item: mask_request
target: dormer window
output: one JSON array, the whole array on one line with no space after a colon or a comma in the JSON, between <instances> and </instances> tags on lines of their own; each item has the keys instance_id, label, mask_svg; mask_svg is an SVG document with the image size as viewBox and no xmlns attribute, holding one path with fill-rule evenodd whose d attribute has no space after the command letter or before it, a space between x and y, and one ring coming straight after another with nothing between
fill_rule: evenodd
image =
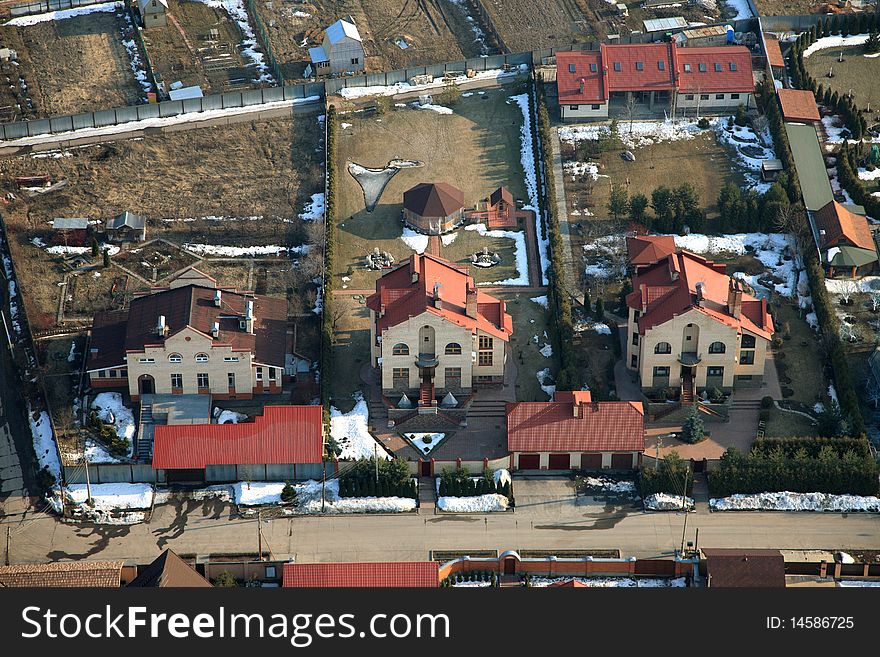
<instances>
[{"instance_id":1,"label":"dormer window","mask_svg":"<svg viewBox=\"0 0 880 657\"><path fill-rule=\"evenodd\" d=\"M730 62L729 65L729 69L732 73L733 72L737 71L737 66L735 62Z\"/></svg>"},{"instance_id":2,"label":"dormer window","mask_svg":"<svg viewBox=\"0 0 880 657\"><path fill-rule=\"evenodd\" d=\"M714 67L716 72L721 72L722 70L722 65L719 63L715 63Z\"/></svg>"},{"instance_id":3,"label":"dormer window","mask_svg":"<svg viewBox=\"0 0 880 657\"><path fill-rule=\"evenodd\" d=\"M590 70L592 73L596 73L597 71L597 64L595 63L591 63L590 66Z\"/></svg>"},{"instance_id":4,"label":"dormer window","mask_svg":"<svg viewBox=\"0 0 880 657\"><path fill-rule=\"evenodd\" d=\"M689 73L691 72L691 65L686 63L685 65L684 63L684 72Z\"/></svg>"},{"instance_id":5,"label":"dormer window","mask_svg":"<svg viewBox=\"0 0 880 657\"><path fill-rule=\"evenodd\" d=\"M636 70L641 71L645 70L644 69L644 62L640 61L636 61L635 66Z\"/></svg>"},{"instance_id":6,"label":"dormer window","mask_svg":"<svg viewBox=\"0 0 880 657\"><path fill-rule=\"evenodd\" d=\"M622 70L621 63L619 62L615 62L613 63L614 71L619 72Z\"/></svg>"},{"instance_id":7,"label":"dormer window","mask_svg":"<svg viewBox=\"0 0 880 657\"><path fill-rule=\"evenodd\" d=\"M706 72L707 68L705 63L700 63L698 66L700 72Z\"/></svg>"},{"instance_id":8,"label":"dormer window","mask_svg":"<svg viewBox=\"0 0 880 657\"><path fill-rule=\"evenodd\" d=\"M663 71L665 70L665 61L661 60L658 60L658 70Z\"/></svg>"},{"instance_id":9,"label":"dormer window","mask_svg":"<svg viewBox=\"0 0 880 657\"><path fill-rule=\"evenodd\" d=\"M569 73L575 73L576 71L576 64L572 63L571 62L568 66Z\"/></svg>"}]
</instances>

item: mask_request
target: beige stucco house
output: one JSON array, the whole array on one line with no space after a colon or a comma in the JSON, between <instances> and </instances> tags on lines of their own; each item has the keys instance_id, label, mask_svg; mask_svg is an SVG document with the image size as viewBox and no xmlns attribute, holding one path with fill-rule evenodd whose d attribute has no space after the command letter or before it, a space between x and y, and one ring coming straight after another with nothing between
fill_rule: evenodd
<instances>
[{"instance_id":1,"label":"beige stucco house","mask_svg":"<svg viewBox=\"0 0 880 657\"><path fill-rule=\"evenodd\" d=\"M680 387L683 401L690 401L698 390L716 388L727 391L736 386L758 385L762 382L766 355L775 329L765 299L758 299L748 293L743 283L727 275L725 266L688 252L671 253L654 264L639 268L633 279L633 291L626 297L629 310L626 355L627 368L638 374L643 391Z\"/></svg>"},{"instance_id":2,"label":"beige stucco house","mask_svg":"<svg viewBox=\"0 0 880 657\"><path fill-rule=\"evenodd\" d=\"M425 254L413 254L409 260L388 271L377 281L376 292L368 297L367 304L371 312L371 363L380 369L383 392L387 395L417 397L422 405L436 405L437 396L467 394L477 385L502 382L506 363L506 348L513 330L511 317L506 311L505 302L479 291L467 270L438 257Z\"/></svg>"},{"instance_id":3,"label":"beige stucco house","mask_svg":"<svg viewBox=\"0 0 880 657\"><path fill-rule=\"evenodd\" d=\"M127 388L133 401L144 394L210 394L216 399L247 399L256 394L281 392L285 365L287 331L287 304L285 300L209 286L209 279L194 279L201 284L189 283L156 290L133 299L128 309L98 313L94 318L87 367L91 385L96 388Z\"/></svg>"}]
</instances>

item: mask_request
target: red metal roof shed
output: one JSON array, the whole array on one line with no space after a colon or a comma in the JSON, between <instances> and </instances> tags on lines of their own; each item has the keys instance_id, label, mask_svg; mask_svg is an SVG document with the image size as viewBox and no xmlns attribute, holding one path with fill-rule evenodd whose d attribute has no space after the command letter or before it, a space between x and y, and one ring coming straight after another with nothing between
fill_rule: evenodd
<instances>
[{"instance_id":1,"label":"red metal roof shed","mask_svg":"<svg viewBox=\"0 0 880 657\"><path fill-rule=\"evenodd\" d=\"M435 562L376 562L372 563L326 563L306 564L290 563L284 564L283 575L283 587L355 587L370 588L403 587L436 588L439 584L439 565Z\"/></svg>"}]
</instances>

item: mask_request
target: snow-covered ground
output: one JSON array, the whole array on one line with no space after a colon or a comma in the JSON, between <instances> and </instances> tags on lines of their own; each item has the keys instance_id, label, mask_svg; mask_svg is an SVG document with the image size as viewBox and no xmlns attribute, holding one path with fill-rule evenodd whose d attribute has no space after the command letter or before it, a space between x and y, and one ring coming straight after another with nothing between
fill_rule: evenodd
<instances>
[{"instance_id":1,"label":"snow-covered ground","mask_svg":"<svg viewBox=\"0 0 880 657\"><path fill-rule=\"evenodd\" d=\"M302 254L308 251L308 245L304 245L296 247L286 247L274 245L243 247L224 246L195 243L186 243L182 246L187 250L198 255L206 256L229 257L248 257L271 256L283 254Z\"/></svg>"},{"instance_id":2,"label":"snow-covered ground","mask_svg":"<svg viewBox=\"0 0 880 657\"><path fill-rule=\"evenodd\" d=\"M761 136L748 126L735 126L728 128L728 119L717 119L713 121L716 137L719 142L728 146L735 152L735 160L744 170L744 177L747 181L746 188L751 188L761 193L766 192L773 185L762 180L760 173L763 161L776 158L772 143L772 138L767 128ZM743 148L749 148L760 152L748 153L744 152Z\"/></svg>"},{"instance_id":3,"label":"snow-covered ground","mask_svg":"<svg viewBox=\"0 0 880 657\"><path fill-rule=\"evenodd\" d=\"M818 51L830 48L836 48L863 45L868 40L869 34L861 34L859 35L853 35L845 36L835 35L824 37L818 39L804 50L802 56L806 58Z\"/></svg>"},{"instance_id":4,"label":"snow-covered ground","mask_svg":"<svg viewBox=\"0 0 880 657\"><path fill-rule=\"evenodd\" d=\"M874 580L839 580L837 583L838 587L848 588L867 587L880 587L880 581Z\"/></svg>"},{"instance_id":5,"label":"snow-covered ground","mask_svg":"<svg viewBox=\"0 0 880 657\"><path fill-rule=\"evenodd\" d=\"M254 30L250 23L244 0L196 0L215 9L222 8L238 26L241 33L242 39L239 50L244 57L251 60L257 71L254 81L268 83L275 82L266 63L264 55L259 48Z\"/></svg>"},{"instance_id":6,"label":"snow-covered ground","mask_svg":"<svg viewBox=\"0 0 880 657\"><path fill-rule=\"evenodd\" d=\"M549 395L551 401L556 390L556 384L551 384L548 382L553 380L549 367L541 370L536 373L536 376L542 390Z\"/></svg>"},{"instance_id":7,"label":"snow-covered ground","mask_svg":"<svg viewBox=\"0 0 880 657\"><path fill-rule=\"evenodd\" d=\"M531 129L531 123L532 119L528 93L509 97L508 102L516 103L519 107L523 117L523 121L520 131L521 153L521 162L525 176L525 183L530 203L523 208L526 210L533 210L535 218L535 229L537 238L541 272L542 272L542 285L548 284L547 271L550 263L549 258L549 231L543 231L542 227L544 219L538 196L538 186Z\"/></svg>"},{"instance_id":8,"label":"snow-covered ground","mask_svg":"<svg viewBox=\"0 0 880 657\"><path fill-rule=\"evenodd\" d=\"M87 15L93 13L103 13L114 12L124 8L123 2L107 2L93 5L18 17L8 21L3 25L20 27L34 25L42 22L57 21Z\"/></svg>"},{"instance_id":9,"label":"snow-covered ground","mask_svg":"<svg viewBox=\"0 0 880 657\"><path fill-rule=\"evenodd\" d=\"M859 166L857 174L859 179L867 181L876 180L874 179L880 178L880 168L876 168L871 171Z\"/></svg>"},{"instance_id":10,"label":"snow-covered ground","mask_svg":"<svg viewBox=\"0 0 880 657\"><path fill-rule=\"evenodd\" d=\"M587 476L583 481L586 487L590 489L607 493L636 494L636 486L634 481L624 480L618 481L602 477Z\"/></svg>"},{"instance_id":11,"label":"snow-covered ground","mask_svg":"<svg viewBox=\"0 0 880 657\"><path fill-rule=\"evenodd\" d=\"M417 101L413 106L419 109L433 111L440 114L453 114L453 110L448 107L431 103L421 104L420 105Z\"/></svg>"},{"instance_id":12,"label":"snow-covered ground","mask_svg":"<svg viewBox=\"0 0 880 657\"><path fill-rule=\"evenodd\" d=\"M821 512L880 512L880 498L872 496L837 495L821 493L796 493L795 492L780 492L753 494L736 494L728 497L710 499L710 508L714 511L751 510Z\"/></svg>"},{"instance_id":13,"label":"snow-covered ground","mask_svg":"<svg viewBox=\"0 0 880 657\"><path fill-rule=\"evenodd\" d=\"M122 43L126 50L129 57L130 67L135 78L140 85L143 93L141 97L142 102L146 102L148 92L152 91L152 84L149 80L146 70L136 43L133 39L126 39L122 38ZM137 26L133 24L130 15L126 12L122 13L127 27L123 29L123 37L125 33L125 29L132 30L138 30Z\"/></svg>"},{"instance_id":14,"label":"snow-covered ground","mask_svg":"<svg viewBox=\"0 0 880 657\"><path fill-rule=\"evenodd\" d=\"M435 89L441 89L449 82L442 77L436 77L429 83L414 85L407 82L403 82L392 85L380 85L357 87L347 87L336 92L344 98L353 99L375 96L390 96L419 91ZM521 72L527 70L527 66L523 65L525 68L508 71L497 69L476 72L475 77L469 78L464 75L452 79L457 84L482 80L501 80L514 77Z\"/></svg>"},{"instance_id":15,"label":"snow-covered ground","mask_svg":"<svg viewBox=\"0 0 880 657\"><path fill-rule=\"evenodd\" d=\"M730 20L737 20L751 18L754 14L746 0L723 0L724 4L725 4L737 13Z\"/></svg>"},{"instance_id":16,"label":"snow-covered ground","mask_svg":"<svg viewBox=\"0 0 880 657\"><path fill-rule=\"evenodd\" d=\"M693 498L676 495L672 495L665 493L655 493L644 498L643 503L645 509L659 511L680 511L683 507L689 510L694 509L694 502Z\"/></svg>"},{"instance_id":17,"label":"snow-covered ground","mask_svg":"<svg viewBox=\"0 0 880 657\"><path fill-rule=\"evenodd\" d=\"M153 506L154 494L153 487L149 484L114 483L116 484L94 484L90 486L92 501L92 506L87 504L89 487L84 484L72 484L57 492L50 502L57 511L61 510L60 496L64 495L64 504L78 518L99 524L116 525L129 525L145 521L145 513Z\"/></svg>"},{"instance_id":18,"label":"snow-covered ground","mask_svg":"<svg viewBox=\"0 0 880 657\"><path fill-rule=\"evenodd\" d=\"M546 587L556 583L574 580L589 587L599 587L603 588L618 587L662 588L667 587L686 587L686 578L641 578L620 576L622 577L560 577L556 578L542 577L531 577L531 587Z\"/></svg>"},{"instance_id":19,"label":"snow-covered ground","mask_svg":"<svg viewBox=\"0 0 880 657\"><path fill-rule=\"evenodd\" d=\"M213 411L213 415L217 424L236 424L244 421L249 418L246 414L226 409L215 407Z\"/></svg>"},{"instance_id":20,"label":"snow-covered ground","mask_svg":"<svg viewBox=\"0 0 880 657\"><path fill-rule=\"evenodd\" d=\"M662 121L634 121L631 127L629 121L618 122L618 130L622 144L628 148L637 148L658 143L683 140L690 140L705 132L693 121L680 119L675 121L669 119ZM558 128L559 138L563 141L575 144L581 141L596 140L601 136L609 134L610 128L604 125L581 125Z\"/></svg>"},{"instance_id":21,"label":"snow-covered ground","mask_svg":"<svg viewBox=\"0 0 880 657\"><path fill-rule=\"evenodd\" d=\"M548 297L544 295L529 299L546 309L549 307L548 302Z\"/></svg>"},{"instance_id":22,"label":"snow-covered ground","mask_svg":"<svg viewBox=\"0 0 880 657\"><path fill-rule=\"evenodd\" d=\"M368 431L368 425L369 413L367 404L360 393L356 393L356 406L348 413L344 414L331 405L330 433L342 450L339 458L343 460L355 460L363 458L372 458L376 453L381 458L389 458L385 450Z\"/></svg>"},{"instance_id":23,"label":"snow-covered ground","mask_svg":"<svg viewBox=\"0 0 880 657\"><path fill-rule=\"evenodd\" d=\"M106 424L113 424L118 437L128 442L130 451L133 447L136 424L132 411L124 405L122 395L116 392L104 392L97 395L91 405L91 409L96 411L99 419Z\"/></svg>"},{"instance_id":24,"label":"snow-covered ground","mask_svg":"<svg viewBox=\"0 0 880 657\"><path fill-rule=\"evenodd\" d=\"M609 325L603 322L583 321L575 321L573 327L576 332L589 331L594 331L599 334L611 335L611 329Z\"/></svg>"},{"instance_id":25,"label":"snow-covered ground","mask_svg":"<svg viewBox=\"0 0 880 657\"><path fill-rule=\"evenodd\" d=\"M47 247L39 238L35 238L30 241L35 246L45 249L47 253L54 255L84 255L92 252L92 247L83 247L59 245ZM120 251L120 247L104 244L99 247L101 251L107 250L112 257Z\"/></svg>"},{"instance_id":26,"label":"snow-covered ground","mask_svg":"<svg viewBox=\"0 0 880 657\"><path fill-rule=\"evenodd\" d=\"M546 342L539 350L539 353L546 358L550 358L553 353L552 346Z\"/></svg>"},{"instance_id":27,"label":"snow-covered ground","mask_svg":"<svg viewBox=\"0 0 880 657\"><path fill-rule=\"evenodd\" d=\"M425 454L429 453L439 445L445 437L445 433L408 433L404 435L410 440L416 449Z\"/></svg>"},{"instance_id":28,"label":"snow-covered ground","mask_svg":"<svg viewBox=\"0 0 880 657\"><path fill-rule=\"evenodd\" d=\"M495 512L506 511L509 505L507 497L495 493L482 495L462 497L456 497L446 496L438 498L437 506L442 510L448 512Z\"/></svg>"},{"instance_id":29,"label":"snow-covered ground","mask_svg":"<svg viewBox=\"0 0 880 657\"><path fill-rule=\"evenodd\" d=\"M453 233L448 233L440 236L440 240L443 246L448 246L452 244L456 240L457 236L457 232L451 232Z\"/></svg>"},{"instance_id":30,"label":"snow-covered ground","mask_svg":"<svg viewBox=\"0 0 880 657\"><path fill-rule=\"evenodd\" d=\"M326 481L324 493L324 512L336 514L355 513L392 513L413 511L416 507L416 501L410 498L390 497L364 497L360 498L338 497L339 483L336 479ZM281 504L281 492L285 485L283 482L240 482L232 485L234 503L244 506L276 505ZM320 481L311 480L293 485L297 495L295 506L285 508L285 513L293 515L304 515L321 513L322 509L321 493L322 485Z\"/></svg>"},{"instance_id":31,"label":"snow-covered ground","mask_svg":"<svg viewBox=\"0 0 880 657\"><path fill-rule=\"evenodd\" d=\"M50 417L47 411L41 411L36 415L28 403L28 416L31 432L33 437L35 453L41 469L46 468L59 482L61 479L61 467L56 444L53 434Z\"/></svg>"},{"instance_id":32,"label":"snow-covered ground","mask_svg":"<svg viewBox=\"0 0 880 657\"><path fill-rule=\"evenodd\" d=\"M515 244L515 254L517 277L485 283L481 283L481 285L523 286L529 286L528 273L528 255L526 246L525 235L523 231L493 230L488 230L484 224L480 223L465 225L464 230L476 231L482 236L497 238L504 238L513 240Z\"/></svg>"},{"instance_id":33,"label":"snow-covered ground","mask_svg":"<svg viewBox=\"0 0 880 657\"><path fill-rule=\"evenodd\" d=\"M323 219L325 211L325 194L321 191L320 193L311 194L311 199L305 206L303 212L298 215L299 219L309 221L319 220Z\"/></svg>"},{"instance_id":34,"label":"snow-covered ground","mask_svg":"<svg viewBox=\"0 0 880 657\"><path fill-rule=\"evenodd\" d=\"M424 253L427 248L429 241L429 236L417 232L404 225L400 239L410 248L417 253Z\"/></svg>"},{"instance_id":35,"label":"snow-covered ground","mask_svg":"<svg viewBox=\"0 0 880 657\"><path fill-rule=\"evenodd\" d=\"M66 454L66 458L71 458L79 462L82 455L90 463L94 464L103 463L120 463L122 460L112 455L107 449L97 442L87 437L85 442L85 446L83 455L75 454L74 455Z\"/></svg>"},{"instance_id":36,"label":"snow-covered ground","mask_svg":"<svg viewBox=\"0 0 880 657\"><path fill-rule=\"evenodd\" d=\"M239 107L198 112L190 112L174 116L145 119L97 128L87 128L71 131L50 133L31 137L23 137L18 139L2 141L3 145L18 146L35 145L67 138L87 138L112 135L134 131L142 130L153 127L161 127L186 123L206 121L236 115L248 114L292 107L296 105L317 102L322 98L318 94L307 97Z\"/></svg>"}]
</instances>

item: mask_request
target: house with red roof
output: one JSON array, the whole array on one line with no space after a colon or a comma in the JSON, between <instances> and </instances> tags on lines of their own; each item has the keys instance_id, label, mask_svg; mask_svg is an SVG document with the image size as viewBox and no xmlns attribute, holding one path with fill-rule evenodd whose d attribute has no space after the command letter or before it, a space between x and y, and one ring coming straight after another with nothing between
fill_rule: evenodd
<instances>
[{"instance_id":1,"label":"house with red roof","mask_svg":"<svg viewBox=\"0 0 880 657\"><path fill-rule=\"evenodd\" d=\"M511 454L511 467L520 470L562 470L581 469L590 470L609 469L628 470L638 468L645 443L644 414L642 403L633 401L607 402L593 402L590 391L556 392L552 402L519 402L507 404L508 448Z\"/></svg>"},{"instance_id":2,"label":"house with red roof","mask_svg":"<svg viewBox=\"0 0 880 657\"><path fill-rule=\"evenodd\" d=\"M877 249L873 234L867 222L864 207L856 205L844 205L832 200L814 212L808 212L809 223L819 252L820 259L827 277L843 276L853 278L871 273L876 270L878 261Z\"/></svg>"},{"instance_id":3,"label":"house with red roof","mask_svg":"<svg viewBox=\"0 0 880 657\"><path fill-rule=\"evenodd\" d=\"M265 406L264 414L246 422L219 424L158 424L154 426L152 466L160 483L215 483L245 481L282 481L320 478L322 473L323 439L322 411L320 406Z\"/></svg>"},{"instance_id":4,"label":"house with red roof","mask_svg":"<svg viewBox=\"0 0 880 657\"><path fill-rule=\"evenodd\" d=\"M754 386L762 383L766 354L775 329L765 299L753 296L742 281L727 275L725 266L688 252L671 253L653 264L638 269L633 277L633 291L625 298L629 309L626 357L627 368L639 376L643 390L681 389L682 403L692 402L698 390L716 388L727 391L736 386Z\"/></svg>"},{"instance_id":5,"label":"house with red roof","mask_svg":"<svg viewBox=\"0 0 880 657\"><path fill-rule=\"evenodd\" d=\"M610 107L617 103L622 110L631 100L644 110L671 113L693 111L698 114L731 111L741 104L754 107L754 87L751 54L747 47L739 46L691 47L681 48L672 41L664 43L630 44L602 44L598 50L561 52L557 54L557 83L562 120L607 119Z\"/></svg>"},{"instance_id":6,"label":"house with red roof","mask_svg":"<svg viewBox=\"0 0 880 657\"><path fill-rule=\"evenodd\" d=\"M632 235L626 237L627 258L631 266L636 269L656 262L676 252L674 236L670 235Z\"/></svg>"},{"instance_id":7,"label":"house with red roof","mask_svg":"<svg viewBox=\"0 0 880 657\"><path fill-rule=\"evenodd\" d=\"M476 385L502 382L507 358L507 346L513 331L512 316L507 312L505 302L479 290L466 268L429 254L413 254L409 259L388 270L377 280L376 290L365 302L371 313L371 363L380 369L383 394L390 396L418 396L420 410L425 411L437 406L437 397L449 393L467 395Z\"/></svg>"},{"instance_id":8,"label":"house with red roof","mask_svg":"<svg viewBox=\"0 0 880 657\"><path fill-rule=\"evenodd\" d=\"M247 399L256 394L281 392L287 357L287 300L215 287L206 276L195 281L154 290L132 299L128 308L97 313L94 317L86 369L93 388L127 388L134 402L145 394L210 394L215 399Z\"/></svg>"},{"instance_id":9,"label":"house with red roof","mask_svg":"<svg viewBox=\"0 0 880 657\"><path fill-rule=\"evenodd\" d=\"M439 584L439 566L437 562L400 562L328 563L285 563L283 567L283 587L289 588L437 588Z\"/></svg>"}]
</instances>

